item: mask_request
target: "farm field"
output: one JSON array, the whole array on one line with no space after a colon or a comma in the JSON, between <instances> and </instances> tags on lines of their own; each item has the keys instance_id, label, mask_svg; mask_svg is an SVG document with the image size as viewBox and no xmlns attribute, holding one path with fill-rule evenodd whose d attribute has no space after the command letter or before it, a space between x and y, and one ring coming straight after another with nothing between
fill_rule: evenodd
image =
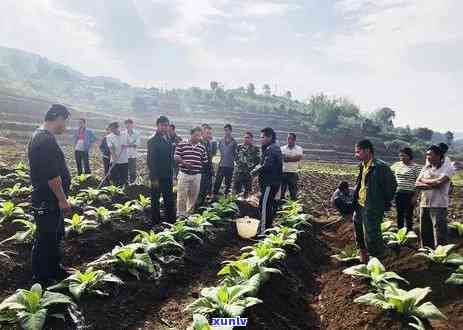
<instances>
[{"instance_id":1,"label":"farm field","mask_svg":"<svg viewBox=\"0 0 463 330\"><path fill-rule=\"evenodd\" d=\"M117 275L125 284L121 286L110 283L100 288L110 296L82 295L73 308L54 307L52 312L64 312L64 320L48 318L44 328L51 329L187 329L193 322L191 310L184 310L201 296L201 289L218 286L222 277L217 274L224 266L224 261L236 261L242 254L241 248L261 243L238 238L234 224L227 219L249 216L256 217L256 202L223 201L223 205L212 205L211 212L220 216L210 219L206 213L189 224L191 231L158 226L154 227L155 232L174 232L176 245L150 252L142 267L116 267L94 262L120 244L129 245L137 234L133 230L149 231L149 210L140 195L149 196L149 189L141 184L122 192L84 190L96 186L97 178L81 178L74 181L73 195L77 197L74 210L91 222L81 233L70 229L64 244L64 265L84 271L91 262L98 268ZM340 180L353 181L357 167L349 165L305 162L300 174L302 187L300 202L309 225L289 221L282 216L279 223L301 230L294 238L300 250L288 245L283 247L284 257L275 257L265 266L277 269L279 273L272 273L247 296L253 299L240 315L248 318L247 329L402 329L409 321L392 312L383 312L378 308L354 303L354 299L369 292L368 281L356 279L342 271L356 262L343 264L330 256L354 242L352 224L343 222L329 203L330 196ZM387 270L395 272L409 282L399 286L403 289L430 287L431 291L424 300L432 302L446 316L446 320L434 320L423 326L435 329L459 329L463 321L463 287L444 283L457 267L446 264L428 264L423 257L418 257L416 243L392 251L383 263ZM31 280L30 240L25 242L7 241L0 246L0 251L10 251L9 258L1 258L2 270L0 274L0 302L20 288L29 289L33 284ZM24 158L24 146L2 146L0 182L3 201L11 201L16 205L27 202L29 197L27 189L9 189L19 182L22 188L28 185L22 169L15 169ZM463 188L457 185L453 192L449 221L461 221L463 217ZM7 219L0 224L0 242L25 229L21 224ZM111 215L105 220L103 215L88 212L88 205L107 208ZM457 245L455 252L463 254L461 241L456 232L452 231L452 242ZM102 168L97 158L93 156L92 163L94 169ZM17 325L1 324L1 329L17 329ZM69 149L65 148L70 167L73 167ZM391 212L386 220L395 220L395 215ZM6 179L7 174L14 174L13 179ZM71 294L65 288L60 293ZM210 314L216 316L222 315L216 311ZM144 160L138 165L144 169ZM24 205L25 214L30 211ZM96 176L102 175L97 169ZM137 253L142 254L143 246Z\"/></svg>"}]
</instances>

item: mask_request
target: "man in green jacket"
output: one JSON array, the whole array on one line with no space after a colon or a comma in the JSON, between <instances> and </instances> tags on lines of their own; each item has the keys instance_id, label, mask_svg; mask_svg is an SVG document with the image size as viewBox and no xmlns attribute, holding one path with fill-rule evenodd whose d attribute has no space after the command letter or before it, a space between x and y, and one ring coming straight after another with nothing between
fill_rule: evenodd
<instances>
[{"instance_id":1,"label":"man in green jacket","mask_svg":"<svg viewBox=\"0 0 463 330\"><path fill-rule=\"evenodd\" d=\"M381 231L381 224L384 217L384 213L390 209L397 185L395 178L389 166L384 162L375 158L373 144L368 140L362 140L355 145L355 156L361 162L356 183L356 190L354 196L356 207L356 213L354 220L356 239L357 244L361 252L361 262L367 263L369 256L381 257L385 250L385 246Z\"/></svg>"}]
</instances>

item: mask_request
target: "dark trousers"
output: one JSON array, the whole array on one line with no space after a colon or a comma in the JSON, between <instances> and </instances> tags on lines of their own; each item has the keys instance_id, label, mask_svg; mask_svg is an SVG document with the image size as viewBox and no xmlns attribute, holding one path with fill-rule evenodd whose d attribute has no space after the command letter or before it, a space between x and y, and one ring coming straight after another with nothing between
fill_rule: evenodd
<instances>
[{"instance_id":1,"label":"dark trousers","mask_svg":"<svg viewBox=\"0 0 463 330\"><path fill-rule=\"evenodd\" d=\"M367 249L370 255L376 257L380 257L384 254L385 248L385 244L382 236L381 229L381 224L385 215L379 214L368 213L364 208L360 207L355 213L354 219L355 237L358 249Z\"/></svg>"},{"instance_id":2,"label":"dark trousers","mask_svg":"<svg viewBox=\"0 0 463 330\"><path fill-rule=\"evenodd\" d=\"M102 158L102 159L104 171L104 178L107 175L110 167L110 159L105 157ZM109 184L109 179L106 179L104 183L105 185Z\"/></svg>"},{"instance_id":3,"label":"dark trousers","mask_svg":"<svg viewBox=\"0 0 463 330\"><path fill-rule=\"evenodd\" d=\"M200 190L198 197L197 204L197 208L204 206L207 196L207 195L211 193L212 191L213 173L211 172L204 172L201 177Z\"/></svg>"},{"instance_id":4,"label":"dark trousers","mask_svg":"<svg viewBox=\"0 0 463 330\"><path fill-rule=\"evenodd\" d=\"M443 245L447 244L448 236L448 231L447 216L448 212L447 208L423 208L423 206L420 210L420 227L421 241L422 247L427 247L434 248L439 245Z\"/></svg>"},{"instance_id":5,"label":"dark trousers","mask_svg":"<svg viewBox=\"0 0 463 330\"><path fill-rule=\"evenodd\" d=\"M397 192L396 195L395 200L397 211L397 225L399 229L406 226L409 231L413 230L413 220L415 204L412 204L414 192Z\"/></svg>"},{"instance_id":6,"label":"dark trousers","mask_svg":"<svg viewBox=\"0 0 463 330\"><path fill-rule=\"evenodd\" d=\"M334 201L336 207L341 214L341 215L345 216L346 215L352 215L354 212L354 206L343 201L343 200L339 198Z\"/></svg>"},{"instance_id":7,"label":"dark trousers","mask_svg":"<svg viewBox=\"0 0 463 330\"><path fill-rule=\"evenodd\" d=\"M237 194L241 193L244 188L244 192L245 196L247 196L251 193L252 189L252 176L247 172L237 172L234 174L233 185L233 191L236 195Z\"/></svg>"},{"instance_id":8,"label":"dark trousers","mask_svg":"<svg viewBox=\"0 0 463 330\"><path fill-rule=\"evenodd\" d=\"M173 191L173 177L167 178L160 178L158 187L152 187L151 192L151 204L152 218L153 224L157 224L161 223L160 208L160 198L162 194L164 204L164 208L167 219L168 222L173 223L175 222L175 209Z\"/></svg>"},{"instance_id":9,"label":"dark trousers","mask_svg":"<svg viewBox=\"0 0 463 330\"><path fill-rule=\"evenodd\" d=\"M113 184L120 187L127 185L128 179L128 163L123 163L125 164L115 164L111 171L110 177Z\"/></svg>"},{"instance_id":10,"label":"dark trousers","mask_svg":"<svg viewBox=\"0 0 463 330\"><path fill-rule=\"evenodd\" d=\"M281 199L285 199L287 188L289 191L291 200L297 200L298 188L298 174L296 173L290 173L286 172L288 173L283 173L282 180Z\"/></svg>"},{"instance_id":11,"label":"dark trousers","mask_svg":"<svg viewBox=\"0 0 463 330\"><path fill-rule=\"evenodd\" d=\"M75 153L75 157L77 168L78 175L80 175L83 173L82 170L83 168L85 174L89 174L91 173L89 161L89 152L87 151L77 151L76 149Z\"/></svg>"},{"instance_id":12,"label":"dark trousers","mask_svg":"<svg viewBox=\"0 0 463 330\"><path fill-rule=\"evenodd\" d=\"M231 188L232 180L233 176L234 168L230 167L219 167L216 178L214 189L214 194L216 195L218 194L222 184L222 183L225 178L225 185L224 194L228 194L230 192Z\"/></svg>"},{"instance_id":13,"label":"dark trousers","mask_svg":"<svg viewBox=\"0 0 463 330\"><path fill-rule=\"evenodd\" d=\"M259 202L260 224L259 233L263 234L265 230L272 227L273 221L276 214L278 205L275 199L276 195L280 188L280 184L269 185L261 186L261 196Z\"/></svg>"},{"instance_id":14,"label":"dark trousers","mask_svg":"<svg viewBox=\"0 0 463 330\"><path fill-rule=\"evenodd\" d=\"M37 227L35 239L32 250L32 271L34 279L41 282L46 283L57 278L59 267L62 257L61 243L64 236L64 221L62 212L57 207L53 210L44 210L45 214L41 215L35 212L34 217Z\"/></svg>"},{"instance_id":15,"label":"dark trousers","mask_svg":"<svg viewBox=\"0 0 463 330\"><path fill-rule=\"evenodd\" d=\"M137 165L136 158L129 158L128 161L128 180L130 184L131 184L135 183L137 176Z\"/></svg>"}]
</instances>

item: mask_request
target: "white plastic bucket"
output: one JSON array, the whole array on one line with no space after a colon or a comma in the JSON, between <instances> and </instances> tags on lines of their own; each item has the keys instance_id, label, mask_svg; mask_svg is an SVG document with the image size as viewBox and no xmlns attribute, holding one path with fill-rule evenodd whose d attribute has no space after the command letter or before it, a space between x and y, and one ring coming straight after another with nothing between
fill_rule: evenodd
<instances>
[{"instance_id":1,"label":"white plastic bucket","mask_svg":"<svg viewBox=\"0 0 463 330\"><path fill-rule=\"evenodd\" d=\"M248 239L252 238L256 236L258 231L260 221L257 219L252 218L248 217L246 217L242 218L236 219L236 225L238 233L239 236L243 238Z\"/></svg>"}]
</instances>

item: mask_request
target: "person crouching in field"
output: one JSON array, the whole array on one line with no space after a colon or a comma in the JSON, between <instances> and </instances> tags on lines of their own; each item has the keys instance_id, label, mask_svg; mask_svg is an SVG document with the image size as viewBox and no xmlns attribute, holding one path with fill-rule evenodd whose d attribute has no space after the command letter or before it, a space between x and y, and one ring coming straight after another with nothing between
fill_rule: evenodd
<instances>
[{"instance_id":1,"label":"person crouching in field","mask_svg":"<svg viewBox=\"0 0 463 330\"><path fill-rule=\"evenodd\" d=\"M263 234L266 229L272 227L273 219L276 213L277 207L276 196L280 188L282 180L282 176L283 158L280 147L276 143L276 132L271 128L265 128L261 130L262 156L260 166L256 167L251 173L253 176L257 174L259 175L259 182L261 193L259 204L259 210L261 219L260 224L259 233Z\"/></svg>"},{"instance_id":2,"label":"person crouching in field","mask_svg":"<svg viewBox=\"0 0 463 330\"><path fill-rule=\"evenodd\" d=\"M349 187L348 181L341 181L338 187L331 197L331 203L340 213L344 220L351 221L353 220L354 208L354 196L355 190Z\"/></svg>"},{"instance_id":3,"label":"person crouching in field","mask_svg":"<svg viewBox=\"0 0 463 330\"><path fill-rule=\"evenodd\" d=\"M374 156L374 149L372 143L368 140L362 140L355 145L355 156L361 163L359 167L359 172L356 183L356 190L354 196L356 210L354 220L355 234L357 244L361 252L361 261L365 263L368 261L369 255L376 257L381 257L385 251L385 245L381 231L381 224L383 220L385 212L390 209L392 201L394 197L397 185L394 175L388 165Z\"/></svg>"},{"instance_id":4,"label":"person crouching in field","mask_svg":"<svg viewBox=\"0 0 463 330\"><path fill-rule=\"evenodd\" d=\"M177 192L177 217L186 217L191 214L195 207L200 190L201 177L203 168L208 162L207 151L201 143L201 127L196 127L191 130L191 136L189 141L179 143L176 147L175 154L175 160L179 165L180 171L178 179Z\"/></svg>"},{"instance_id":5,"label":"person crouching in field","mask_svg":"<svg viewBox=\"0 0 463 330\"><path fill-rule=\"evenodd\" d=\"M44 125L35 131L28 146L28 153L31 183L33 188L32 195L32 204L34 220L37 226L35 239L32 250L32 266L33 280L47 287L64 275L64 271L60 265L62 254L60 247L64 234L64 214L70 211L71 207L67 200L70 184L70 175L63 152L57 142L55 136L64 133L70 113L65 106L55 104L46 112Z\"/></svg>"},{"instance_id":6,"label":"person crouching in field","mask_svg":"<svg viewBox=\"0 0 463 330\"><path fill-rule=\"evenodd\" d=\"M434 248L438 245L446 245L448 232L447 217L449 203L450 183L450 179L455 173L453 167L445 165L445 151L438 146L434 145L427 149L426 156L426 161L427 165L423 168L416 182L416 187L421 190L420 217L420 228L421 242L422 246Z\"/></svg>"}]
</instances>

